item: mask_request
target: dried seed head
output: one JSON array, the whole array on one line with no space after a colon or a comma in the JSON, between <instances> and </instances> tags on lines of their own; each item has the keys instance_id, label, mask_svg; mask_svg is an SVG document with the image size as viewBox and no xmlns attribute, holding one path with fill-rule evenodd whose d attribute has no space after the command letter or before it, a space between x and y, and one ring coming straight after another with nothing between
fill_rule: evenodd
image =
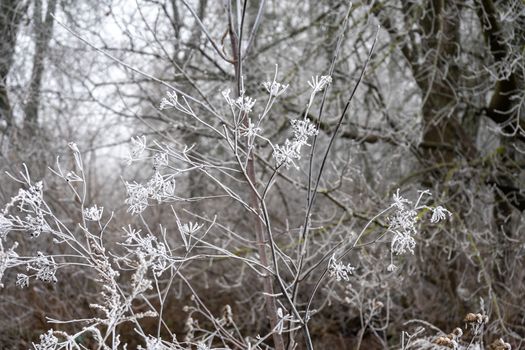
<instances>
[{"instance_id":1,"label":"dried seed head","mask_svg":"<svg viewBox=\"0 0 525 350\"><path fill-rule=\"evenodd\" d=\"M454 329L451 334L452 335L456 338L460 338L463 334L463 332L461 328L458 327Z\"/></svg>"},{"instance_id":2,"label":"dried seed head","mask_svg":"<svg viewBox=\"0 0 525 350\"><path fill-rule=\"evenodd\" d=\"M471 323L483 324L488 323L488 316L480 314L480 313L475 314L473 313L469 313L465 316L464 321L467 323L473 324Z\"/></svg>"},{"instance_id":3,"label":"dried seed head","mask_svg":"<svg viewBox=\"0 0 525 350\"><path fill-rule=\"evenodd\" d=\"M233 314L230 305L225 305L223 308L223 319L226 323L227 326L232 325L233 325Z\"/></svg>"},{"instance_id":4,"label":"dried seed head","mask_svg":"<svg viewBox=\"0 0 525 350\"><path fill-rule=\"evenodd\" d=\"M374 309L380 309L384 307L384 304L380 301L375 301L374 304Z\"/></svg>"},{"instance_id":5,"label":"dried seed head","mask_svg":"<svg viewBox=\"0 0 525 350\"><path fill-rule=\"evenodd\" d=\"M512 348L510 344L503 341L503 339L499 338L501 339L498 339L491 344L491 349L494 350L511 350Z\"/></svg>"},{"instance_id":6,"label":"dried seed head","mask_svg":"<svg viewBox=\"0 0 525 350\"><path fill-rule=\"evenodd\" d=\"M434 343L438 345L443 346L450 348L455 348L456 344L457 343L453 340L448 338L449 337L440 336L434 340Z\"/></svg>"}]
</instances>

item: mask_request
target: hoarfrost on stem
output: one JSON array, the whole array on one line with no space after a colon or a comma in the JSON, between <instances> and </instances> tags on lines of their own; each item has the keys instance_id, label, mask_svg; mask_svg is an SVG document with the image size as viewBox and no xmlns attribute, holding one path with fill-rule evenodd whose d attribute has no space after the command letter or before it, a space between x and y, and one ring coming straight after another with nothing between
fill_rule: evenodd
<instances>
[{"instance_id":1,"label":"hoarfrost on stem","mask_svg":"<svg viewBox=\"0 0 525 350\"><path fill-rule=\"evenodd\" d=\"M87 220L94 221L99 221L102 217L103 212L104 208L102 207L99 208L96 204L91 207L84 209L84 215Z\"/></svg>"},{"instance_id":2,"label":"hoarfrost on stem","mask_svg":"<svg viewBox=\"0 0 525 350\"><path fill-rule=\"evenodd\" d=\"M355 267L351 266L351 264L344 265L342 262L338 262L333 254L329 261L328 270L329 273L331 277L335 277L337 281L346 280L344 281L349 281L349 276L352 275L355 270Z\"/></svg>"}]
</instances>

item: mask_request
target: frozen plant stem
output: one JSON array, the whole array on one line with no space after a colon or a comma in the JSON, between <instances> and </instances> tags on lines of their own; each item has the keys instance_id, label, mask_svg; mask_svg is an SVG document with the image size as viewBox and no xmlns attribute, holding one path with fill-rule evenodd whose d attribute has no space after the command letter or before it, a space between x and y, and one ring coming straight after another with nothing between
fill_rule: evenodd
<instances>
[{"instance_id":1,"label":"frozen plant stem","mask_svg":"<svg viewBox=\"0 0 525 350\"><path fill-rule=\"evenodd\" d=\"M242 45L242 23L243 25L246 9L246 0L245 1L242 13L242 18L238 19L240 23L239 29L240 33L237 35L233 21L231 1L228 1L228 12L229 32L231 43L233 65L234 65L236 85L235 98L241 96L242 82ZM266 311L269 317L271 329L276 329L279 321L277 311L277 305L274 293L273 280L272 275L266 274L263 280L263 285ZM258 215L252 215L257 244L257 248L261 264L267 267L269 266L263 227ZM249 182L256 187L256 180L254 160L251 148L247 144L247 151L246 174ZM259 197L255 187L250 186L250 197L249 201L250 205L258 214L261 210L259 203ZM285 350L283 336L277 332L273 332L272 336L274 341L274 346L276 350ZM249 119L245 116L243 119L243 127L249 128ZM273 263L277 264L277 260Z\"/></svg>"},{"instance_id":2,"label":"frozen plant stem","mask_svg":"<svg viewBox=\"0 0 525 350\"><path fill-rule=\"evenodd\" d=\"M310 163L308 191L307 196L307 207L303 229L302 240L303 238L303 247L300 251L302 252L307 243L308 223L311 211L316 198L318 187L332 146L352 100L360 84L372 56L377 40L379 32L379 27L378 27L371 47L367 58L362 69L359 77L350 95L340 116L332 136L323 156L320 168L312 192L310 191L311 181L311 174L312 168ZM296 297L303 265L302 255L294 287L294 297ZM311 295L306 311L307 314L316 291L321 281L327 273L325 269ZM306 333L308 328L307 321L306 317L304 326ZM322 108L319 117L319 122L321 118ZM357 244L359 237L353 245ZM310 160L311 163L313 155L312 153ZM325 95L323 97L323 104L324 100ZM314 144L316 140L314 137Z\"/></svg>"},{"instance_id":3,"label":"frozen plant stem","mask_svg":"<svg viewBox=\"0 0 525 350\"><path fill-rule=\"evenodd\" d=\"M303 224L302 241L302 245L299 251L300 253L298 270L293 284L294 285L292 294L293 296L293 301L295 302L298 296L301 272L303 268L304 258L304 253L308 239L309 224L311 207L310 203L313 202L312 195L312 188L313 164L314 154L317 143L317 134L313 136L312 145L310 151L308 175L308 179L306 203L306 210ZM348 20L352 6L349 4L338 38L335 51L332 60L328 74L328 76L332 76L335 67L335 63L337 59L347 26ZM319 130L320 125L325 102L328 91L328 86L323 92L319 113L317 125L317 129ZM306 325L305 328L307 330Z\"/></svg>"}]
</instances>

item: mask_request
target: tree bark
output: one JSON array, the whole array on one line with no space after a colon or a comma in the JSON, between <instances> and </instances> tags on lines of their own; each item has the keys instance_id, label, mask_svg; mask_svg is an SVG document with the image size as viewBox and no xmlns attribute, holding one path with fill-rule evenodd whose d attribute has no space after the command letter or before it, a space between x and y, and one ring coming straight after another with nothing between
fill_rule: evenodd
<instances>
[{"instance_id":1,"label":"tree bark","mask_svg":"<svg viewBox=\"0 0 525 350\"><path fill-rule=\"evenodd\" d=\"M0 4L0 120L5 120L5 130L8 130L12 126L13 120L11 105L8 94L7 83L7 77L13 64L13 60L17 38L21 21L28 8L29 1L9 0L3 0Z\"/></svg>"},{"instance_id":2,"label":"tree bark","mask_svg":"<svg viewBox=\"0 0 525 350\"><path fill-rule=\"evenodd\" d=\"M49 44L53 31L54 18L52 16L56 11L57 0L49 0L46 11L45 19L42 18L42 0L35 0L34 13L34 22L35 54L33 58L33 64L30 83L24 109L25 118L24 121L24 128L32 135L37 128L38 124L38 109L40 104L42 83L42 78L45 68L44 61L48 52Z\"/></svg>"}]
</instances>

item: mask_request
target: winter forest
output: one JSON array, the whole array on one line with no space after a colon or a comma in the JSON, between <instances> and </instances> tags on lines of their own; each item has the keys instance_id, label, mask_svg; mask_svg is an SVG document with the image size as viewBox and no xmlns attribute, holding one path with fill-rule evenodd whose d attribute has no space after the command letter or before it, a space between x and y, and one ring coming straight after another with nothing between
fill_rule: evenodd
<instances>
[{"instance_id":1,"label":"winter forest","mask_svg":"<svg viewBox=\"0 0 525 350\"><path fill-rule=\"evenodd\" d=\"M56 350L60 349L235 350L411 349L504 350L525 348L525 1L517 0L0 0L0 349Z\"/></svg>"}]
</instances>

